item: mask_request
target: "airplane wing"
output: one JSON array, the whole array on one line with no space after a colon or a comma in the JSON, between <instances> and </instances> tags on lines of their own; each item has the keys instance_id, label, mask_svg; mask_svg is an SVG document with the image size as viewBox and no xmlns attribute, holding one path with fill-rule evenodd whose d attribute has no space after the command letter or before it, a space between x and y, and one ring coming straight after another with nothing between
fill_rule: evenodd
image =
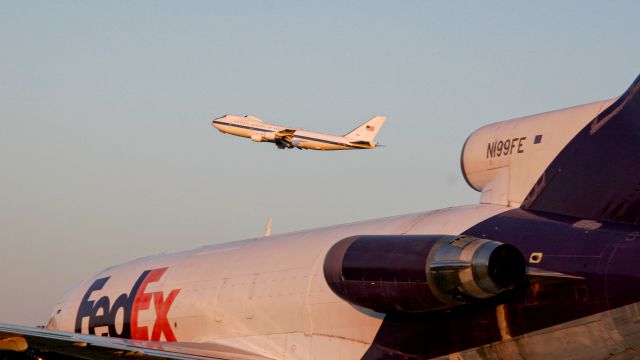
<instances>
[{"instance_id":1,"label":"airplane wing","mask_svg":"<svg viewBox=\"0 0 640 360\"><path fill-rule=\"evenodd\" d=\"M293 136L296 131L295 129L285 129L275 133L276 139L277 139L285 141L290 144L293 137Z\"/></svg>"},{"instance_id":2,"label":"airplane wing","mask_svg":"<svg viewBox=\"0 0 640 360\"><path fill-rule=\"evenodd\" d=\"M229 346L213 343L154 342L95 336L46 329L4 324L0 324L0 358L5 350L12 353L25 353L35 359L39 358L39 354L53 354L81 359L109 359L120 358L124 359L163 360L173 359L186 360L268 360L269 358Z\"/></svg>"}]
</instances>

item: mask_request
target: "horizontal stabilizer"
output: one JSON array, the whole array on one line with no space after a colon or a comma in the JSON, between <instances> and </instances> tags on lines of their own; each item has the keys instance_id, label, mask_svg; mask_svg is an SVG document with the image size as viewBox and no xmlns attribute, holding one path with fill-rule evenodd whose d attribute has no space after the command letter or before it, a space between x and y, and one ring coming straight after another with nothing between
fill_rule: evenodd
<instances>
[{"instance_id":1,"label":"horizontal stabilizer","mask_svg":"<svg viewBox=\"0 0 640 360\"><path fill-rule=\"evenodd\" d=\"M367 148L372 147L376 147L376 143L372 141L350 141L350 144L358 146L367 147Z\"/></svg>"},{"instance_id":2,"label":"horizontal stabilizer","mask_svg":"<svg viewBox=\"0 0 640 360\"><path fill-rule=\"evenodd\" d=\"M523 202L522 209L553 213L588 219L634 224L640 224L640 75L621 97L597 116L569 142L548 167Z\"/></svg>"},{"instance_id":3,"label":"horizontal stabilizer","mask_svg":"<svg viewBox=\"0 0 640 360\"><path fill-rule=\"evenodd\" d=\"M577 281L584 280L584 277L561 273L533 267L528 267L526 273L528 278L531 283L551 283L573 281Z\"/></svg>"}]
</instances>

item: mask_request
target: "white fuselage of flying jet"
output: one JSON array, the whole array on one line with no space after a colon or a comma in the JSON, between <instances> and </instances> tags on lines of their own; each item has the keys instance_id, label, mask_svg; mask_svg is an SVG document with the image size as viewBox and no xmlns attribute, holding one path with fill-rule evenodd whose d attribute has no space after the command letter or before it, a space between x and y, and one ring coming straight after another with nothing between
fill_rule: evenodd
<instances>
[{"instance_id":1,"label":"white fuselage of flying jet","mask_svg":"<svg viewBox=\"0 0 640 360\"><path fill-rule=\"evenodd\" d=\"M265 123L255 117L249 116L244 116L226 115L212 121L212 126L221 132L241 137L249 138L256 142L273 142L281 148L292 148L316 150L342 150L365 149L375 148L378 144L374 141L373 137L380 127L384 120L380 121L380 125L365 125L364 133L370 132L371 136L366 138L342 136L335 136L327 134L299 129L290 128L278 125ZM381 117L377 117L371 120L376 120Z\"/></svg>"}]
</instances>

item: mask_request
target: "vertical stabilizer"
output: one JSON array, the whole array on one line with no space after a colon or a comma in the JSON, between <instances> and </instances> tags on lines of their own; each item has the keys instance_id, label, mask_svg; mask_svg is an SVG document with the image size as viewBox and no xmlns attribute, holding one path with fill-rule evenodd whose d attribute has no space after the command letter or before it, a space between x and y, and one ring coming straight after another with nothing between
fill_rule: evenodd
<instances>
[{"instance_id":1,"label":"vertical stabilizer","mask_svg":"<svg viewBox=\"0 0 640 360\"><path fill-rule=\"evenodd\" d=\"M343 136L355 141L373 141L376 135L384 123L386 119L384 116L376 116L371 119L358 127L352 131Z\"/></svg>"},{"instance_id":2,"label":"vertical stabilizer","mask_svg":"<svg viewBox=\"0 0 640 360\"><path fill-rule=\"evenodd\" d=\"M599 114L576 135L555 158L538 180L521 206L527 210L566 215L584 219L640 225L640 77L639 75L626 92L611 105Z\"/></svg>"}]
</instances>

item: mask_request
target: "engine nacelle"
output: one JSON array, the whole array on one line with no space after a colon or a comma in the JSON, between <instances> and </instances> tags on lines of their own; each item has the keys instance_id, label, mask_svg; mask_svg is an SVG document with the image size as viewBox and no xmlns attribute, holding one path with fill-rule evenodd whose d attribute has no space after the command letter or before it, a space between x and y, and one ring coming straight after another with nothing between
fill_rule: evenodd
<instances>
[{"instance_id":1,"label":"engine nacelle","mask_svg":"<svg viewBox=\"0 0 640 360\"><path fill-rule=\"evenodd\" d=\"M251 135L251 140L255 142L274 141L276 140L276 134L272 132L268 132L266 133L255 133Z\"/></svg>"},{"instance_id":2,"label":"engine nacelle","mask_svg":"<svg viewBox=\"0 0 640 360\"><path fill-rule=\"evenodd\" d=\"M463 174L470 187L483 193L481 202L508 206L519 206L540 176L555 157L575 135L616 99L608 100L516 119L495 123L478 129L469 136L462 150L461 164Z\"/></svg>"},{"instance_id":3,"label":"engine nacelle","mask_svg":"<svg viewBox=\"0 0 640 360\"><path fill-rule=\"evenodd\" d=\"M267 132L269 133L265 133L261 136L263 137L263 142L264 140L269 141L275 141L276 139L276 133L272 132Z\"/></svg>"},{"instance_id":4,"label":"engine nacelle","mask_svg":"<svg viewBox=\"0 0 640 360\"><path fill-rule=\"evenodd\" d=\"M504 291L515 288L524 282L526 269L524 257L516 247L495 241L465 236L423 235L365 235L346 238L335 244L326 255L324 263L324 277L335 294L349 303L383 313L400 311L413 312L439 310L492 297Z\"/></svg>"}]
</instances>

